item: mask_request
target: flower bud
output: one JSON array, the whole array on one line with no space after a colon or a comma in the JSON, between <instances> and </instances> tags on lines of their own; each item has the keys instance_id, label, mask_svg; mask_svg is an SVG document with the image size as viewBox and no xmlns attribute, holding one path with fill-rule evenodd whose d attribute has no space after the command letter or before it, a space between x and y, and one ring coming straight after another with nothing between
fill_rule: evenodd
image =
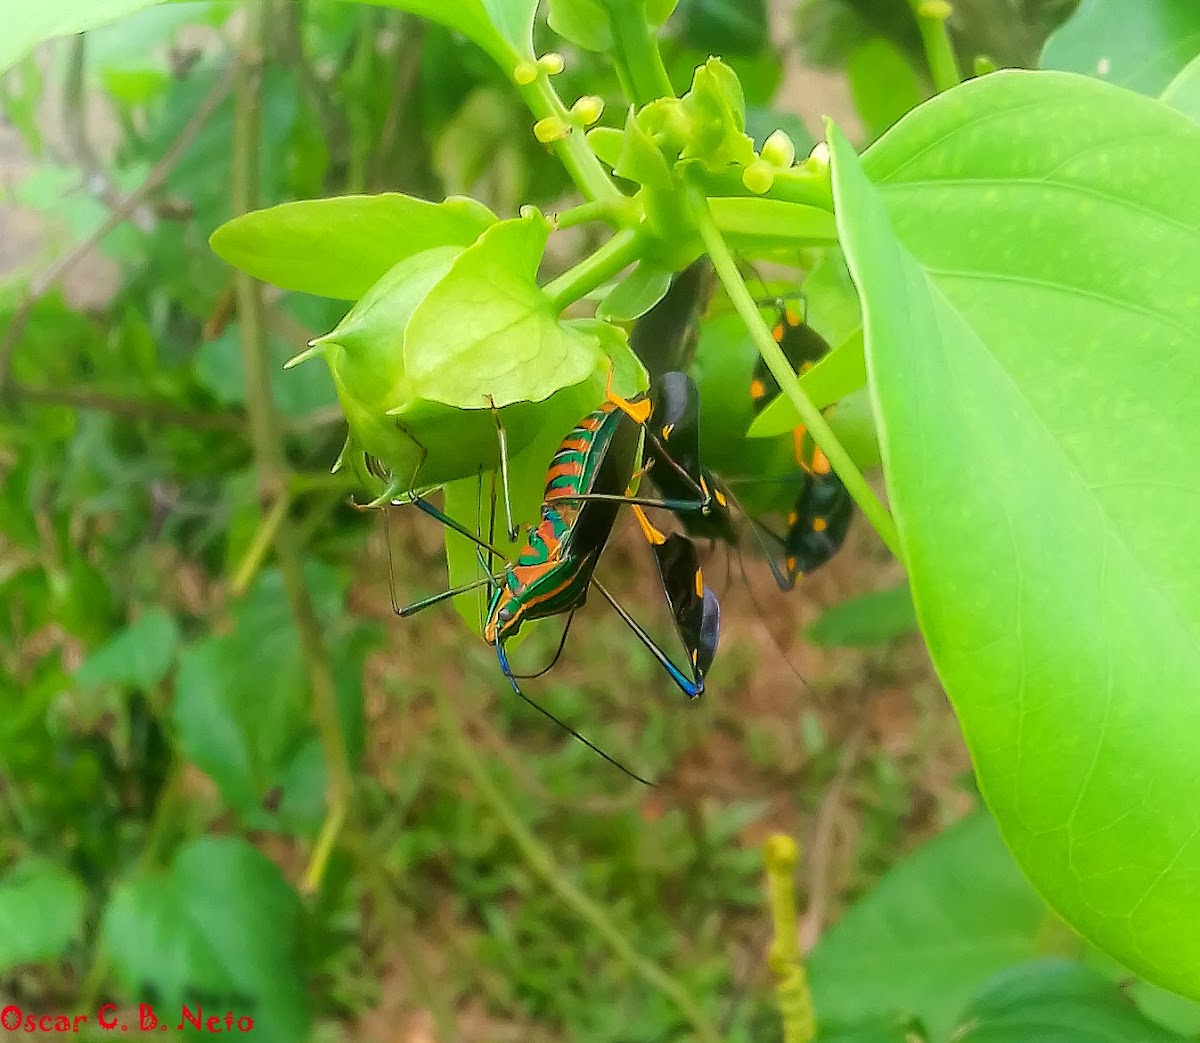
<instances>
[{"instance_id":1,"label":"flower bud","mask_svg":"<svg viewBox=\"0 0 1200 1043\"><path fill-rule=\"evenodd\" d=\"M570 110L571 115L577 118L585 127L590 126L599 120L604 110L604 102L599 96L583 96L577 100Z\"/></svg>"},{"instance_id":2,"label":"flower bud","mask_svg":"<svg viewBox=\"0 0 1200 1043\"><path fill-rule=\"evenodd\" d=\"M806 162L812 167L828 168L830 161L830 154L828 144L822 140L814 146Z\"/></svg>"},{"instance_id":3,"label":"flower bud","mask_svg":"<svg viewBox=\"0 0 1200 1043\"><path fill-rule=\"evenodd\" d=\"M922 0L917 9L918 16L929 19L936 19L942 21L947 20L953 12L953 6L946 0Z\"/></svg>"},{"instance_id":4,"label":"flower bud","mask_svg":"<svg viewBox=\"0 0 1200 1043\"><path fill-rule=\"evenodd\" d=\"M535 82L539 74L539 66L533 62L526 60L521 60L515 67L513 71L513 78L516 84L520 86L527 86Z\"/></svg>"},{"instance_id":5,"label":"flower bud","mask_svg":"<svg viewBox=\"0 0 1200 1043\"><path fill-rule=\"evenodd\" d=\"M770 163L778 169L789 169L795 161L795 147L791 138L782 129L776 129L765 141L760 153L761 159Z\"/></svg>"},{"instance_id":6,"label":"flower bud","mask_svg":"<svg viewBox=\"0 0 1200 1043\"><path fill-rule=\"evenodd\" d=\"M571 128L563 119L557 116L549 116L538 121L533 128L535 138L543 144L549 144L564 139L570 132Z\"/></svg>"},{"instance_id":7,"label":"flower bud","mask_svg":"<svg viewBox=\"0 0 1200 1043\"><path fill-rule=\"evenodd\" d=\"M544 55L538 59L537 64L538 68L549 76L553 76L562 72L565 66L563 55L557 52L551 52Z\"/></svg>"},{"instance_id":8,"label":"flower bud","mask_svg":"<svg viewBox=\"0 0 1200 1043\"><path fill-rule=\"evenodd\" d=\"M751 192L757 194L765 194L772 186L775 178L776 168L772 163L762 159L757 159L746 166L743 171L742 178L743 185Z\"/></svg>"}]
</instances>

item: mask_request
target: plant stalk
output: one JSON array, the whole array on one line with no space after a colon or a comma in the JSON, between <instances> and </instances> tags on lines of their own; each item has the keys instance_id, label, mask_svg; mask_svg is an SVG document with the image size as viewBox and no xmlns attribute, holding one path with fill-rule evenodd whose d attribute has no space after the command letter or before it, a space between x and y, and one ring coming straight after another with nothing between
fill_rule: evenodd
<instances>
[{"instance_id":1,"label":"plant stalk","mask_svg":"<svg viewBox=\"0 0 1200 1043\"><path fill-rule=\"evenodd\" d=\"M335 684L331 662L304 577L301 546L289 517L283 511L275 527L273 545L297 633L312 696L312 711L328 771L327 818L302 882L302 890L311 893L318 887L334 837L344 820L352 791L352 775L337 712ZM271 394L265 311L261 285L239 270L235 280L245 376L247 412L258 473L261 501L275 504L288 499L289 469L284 454L283 428ZM235 115L232 164L232 199L235 216L256 209L259 203L259 145L261 138L263 48L267 39L269 0L250 0L246 28L239 48L235 89Z\"/></svg>"},{"instance_id":2,"label":"plant stalk","mask_svg":"<svg viewBox=\"0 0 1200 1043\"><path fill-rule=\"evenodd\" d=\"M909 0L917 21L934 85L939 93L959 85L963 81L954 50L948 34L946 24L953 11L951 3L946 0Z\"/></svg>"},{"instance_id":3,"label":"plant stalk","mask_svg":"<svg viewBox=\"0 0 1200 1043\"><path fill-rule=\"evenodd\" d=\"M645 20L644 3L611 3L608 8L612 30L615 56L619 55L624 73L625 86L630 94L630 99L638 108L660 98L674 98L674 92L664 65L656 37Z\"/></svg>"},{"instance_id":4,"label":"plant stalk","mask_svg":"<svg viewBox=\"0 0 1200 1043\"><path fill-rule=\"evenodd\" d=\"M616 233L593 253L555 279L545 285L543 290L550 299L555 314L561 313L564 309L613 277L639 257L641 248L639 236L632 229L622 229Z\"/></svg>"},{"instance_id":5,"label":"plant stalk","mask_svg":"<svg viewBox=\"0 0 1200 1043\"><path fill-rule=\"evenodd\" d=\"M715 269L730 299L756 344L761 356L783 392L792 402L804 423L842 481L891 552L903 562L893 518L866 481L820 411L809 398L783 352L771 335L729 249L715 224L706 198L701 190L693 185L688 188L699 233Z\"/></svg>"}]
</instances>

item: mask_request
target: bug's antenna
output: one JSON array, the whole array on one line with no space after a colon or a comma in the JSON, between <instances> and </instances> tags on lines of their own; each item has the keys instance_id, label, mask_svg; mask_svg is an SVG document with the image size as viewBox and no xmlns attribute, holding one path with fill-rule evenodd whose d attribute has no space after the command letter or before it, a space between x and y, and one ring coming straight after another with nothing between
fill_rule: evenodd
<instances>
[{"instance_id":1,"label":"bug's antenna","mask_svg":"<svg viewBox=\"0 0 1200 1043\"><path fill-rule=\"evenodd\" d=\"M558 645L553 657L548 665L535 673L514 675L521 679L536 679L548 673L557 663L564 649L575 613L573 610L568 617Z\"/></svg>"}]
</instances>

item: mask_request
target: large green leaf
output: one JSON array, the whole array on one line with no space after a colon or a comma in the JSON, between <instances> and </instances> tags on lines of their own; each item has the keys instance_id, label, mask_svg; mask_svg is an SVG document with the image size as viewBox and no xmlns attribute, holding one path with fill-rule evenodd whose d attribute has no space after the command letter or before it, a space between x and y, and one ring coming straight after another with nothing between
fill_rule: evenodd
<instances>
[{"instance_id":1,"label":"large green leaf","mask_svg":"<svg viewBox=\"0 0 1200 1043\"><path fill-rule=\"evenodd\" d=\"M84 891L78 881L66 870L50 862L37 858L28 858L19 862L0 879L0 973L20 964L32 963L60 956L79 935L83 917Z\"/></svg>"},{"instance_id":2,"label":"large green leaf","mask_svg":"<svg viewBox=\"0 0 1200 1043\"><path fill-rule=\"evenodd\" d=\"M555 308L535 281L550 228L540 214L494 224L454 260L447 274L420 300L404 331L404 354L411 395L465 409L483 409L490 398L498 407L521 401L541 401L562 388L579 383L595 369L600 355L596 340L558 321Z\"/></svg>"},{"instance_id":3,"label":"large green leaf","mask_svg":"<svg viewBox=\"0 0 1200 1043\"><path fill-rule=\"evenodd\" d=\"M26 52L44 40L83 31L117 19L153 5L157 0L43 0L33 3L22 0L0 0L0 74L15 65Z\"/></svg>"},{"instance_id":4,"label":"large green leaf","mask_svg":"<svg viewBox=\"0 0 1200 1043\"><path fill-rule=\"evenodd\" d=\"M365 2L410 12L462 33L490 54L505 71L510 73L517 59L532 57L532 26L539 0L361 0Z\"/></svg>"},{"instance_id":5,"label":"large green leaf","mask_svg":"<svg viewBox=\"0 0 1200 1043\"><path fill-rule=\"evenodd\" d=\"M135 875L117 888L104 915L103 932L105 950L126 986L128 997L140 1001L155 996L154 1010L165 1028L185 1027L179 1016L185 1003L192 1012L202 1003L206 1013L252 1018L254 1038L273 1043L292 1043L307 1038L309 1019L300 931L302 910L298 899L274 863L239 838L203 837L190 842L178 852L169 872L150 871Z\"/></svg>"},{"instance_id":6,"label":"large green leaf","mask_svg":"<svg viewBox=\"0 0 1200 1043\"><path fill-rule=\"evenodd\" d=\"M1146 1019L1118 988L1082 965L1065 960L1045 959L1026 963L997 975L963 1013L953 1039L958 1043L1047 1043L1111 1043L1129 1041L1140 1043L1171 1043L1184 1038Z\"/></svg>"},{"instance_id":7,"label":"large green leaf","mask_svg":"<svg viewBox=\"0 0 1200 1043\"><path fill-rule=\"evenodd\" d=\"M230 265L284 289L349 301L359 298L402 259L439 246L469 246L496 218L474 200L453 197L439 204L395 193L364 196L347 196L292 202L242 215L216 229L209 240L213 250Z\"/></svg>"},{"instance_id":8,"label":"large green leaf","mask_svg":"<svg viewBox=\"0 0 1200 1043\"><path fill-rule=\"evenodd\" d=\"M1200 529L1190 524L1199 503L1200 403L1192 391L1200 376L1200 127L1157 102L1092 79L1057 73L1000 72L943 94L912 113L858 161L842 136L833 130L834 182L843 247L863 300L868 358L888 487L922 632L963 727L982 790L1023 870L1067 922L1140 975L1189 996L1200 994L1200 805L1194 800L1200 729Z\"/></svg>"},{"instance_id":9,"label":"large green leaf","mask_svg":"<svg viewBox=\"0 0 1200 1043\"><path fill-rule=\"evenodd\" d=\"M916 1014L936 1038L942 1037L965 1002L989 977L1014 962L1037 955L1040 934L1049 917L1047 907L1023 879L989 817L979 813L936 838L893 869L868 896L851 908L839 923L824 936L808 960L815 1007L823 1019L848 1022L894 1012Z\"/></svg>"},{"instance_id":10,"label":"large green leaf","mask_svg":"<svg viewBox=\"0 0 1200 1043\"><path fill-rule=\"evenodd\" d=\"M1123 0L1083 0L1076 13L1047 40L1040 62L1041 68L1083 73L1099 77L1144 94L1157 95L1186 63L1200 52L1200 5L1191 0L1138 0L1134 4Z\"/></svg>"}]
</instances>

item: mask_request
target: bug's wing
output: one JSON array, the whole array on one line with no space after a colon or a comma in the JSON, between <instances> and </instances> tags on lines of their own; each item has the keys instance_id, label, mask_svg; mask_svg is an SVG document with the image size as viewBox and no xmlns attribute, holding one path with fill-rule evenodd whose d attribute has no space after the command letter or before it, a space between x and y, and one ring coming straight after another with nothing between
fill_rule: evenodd
<instances>
[{"instance_id":1,"label":"bug's wing","mask_svg":"<svg viewBox=\"0 0 1200 1043\"><path fill-rule=\"evenodd\" d=\"M713 591L704 585L697 548L691 539L676 533L668 536L664 542L652 545L660 577L676 631L687 653L687 658L695 680L699 681L704 677L714 658L719 637L719 603Z\"/></svg>"}]
</instances>

